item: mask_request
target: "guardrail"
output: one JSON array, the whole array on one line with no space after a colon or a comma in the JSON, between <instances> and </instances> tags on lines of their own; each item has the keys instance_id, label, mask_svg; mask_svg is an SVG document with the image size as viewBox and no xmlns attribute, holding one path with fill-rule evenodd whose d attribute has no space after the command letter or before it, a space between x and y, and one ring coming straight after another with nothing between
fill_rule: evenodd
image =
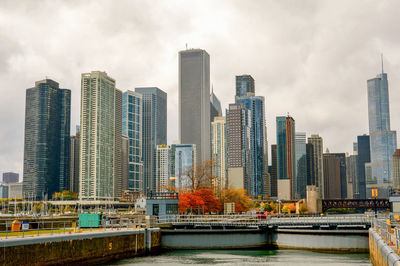
<instances>
[{"instance_id":1,"label":"guardrail","mask_svg":"<svg viewBox=\"0 0 400 266\"><path fill-rule=\"evenodd\" d=\"M209 224L218 225L218 224L225 225L271 225L275 226L284 225L312 225L317 224L336 225L340 224L347 225L370 225L372 220L372 216L364 215L345 215L323 216L278 216L256 215L166 215L157 217L157 222L160 223L184 224L197 225Z\"/></svg>"},{"instance_id":2,"label":"guardrail","mask_svg":"<svg viewBox=\"0 0 400 266\"><path fill-rule=\"evenodd\" d=\"M69 234L85 232L107 231L120 230L137 229L147 224L149 224L144 217L138 217L134 219L127 219L125 218L119 219L91 220L81 221L77 220L55 221L46 221L42 220L33 222L15 221L6 221L6 223L0 223L0 227L6 228L0 232L0 239L16 238L33 237L43 235L65 234Z\"/></svg>"}]
</instances>

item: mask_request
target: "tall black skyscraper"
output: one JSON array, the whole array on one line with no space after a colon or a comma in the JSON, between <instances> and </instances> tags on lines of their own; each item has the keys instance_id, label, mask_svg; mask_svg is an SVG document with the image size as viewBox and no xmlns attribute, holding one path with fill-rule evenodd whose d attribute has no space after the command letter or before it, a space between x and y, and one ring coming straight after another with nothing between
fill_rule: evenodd
<instances>
[{"instance_id":1,"label":"tall black skyscraper","mask_svg":"<svg viewBox=\"0 0 400 266\"><path fill-rule=\"evenodd\" d=\"M71 91L67 89L60 89L58 83L50 79L35 82L35 87L26 90L25 136L24 147L24 161L23 190L26 197L34 197L38 199L45 198L51 198L52 194L57 191L68 190L70 187L69 180L70 164L70 111Z\"/></svg>"},{"instance_id":2,"label":"tall black skyscraper","mask_svg":"<svg viewBox=\"0 0 400 266\"><path fill-rule=\"evenodd\" d=\"M358 147L358 180L355 182L358 182L359 186L359 195L355 194L353 198L366 198L366 181L365 164L370 162L371 157L370 152L370 139L369 135L363 135L357 137Z\"/></svg>"},{"instance_id":3,"label":"tall black skyscraper","mask_svg":"<svg viewBox=\"0 0 400 266\"><path fill-rule=\"evenodd\" d=\"M270 175L271 185L271 197L277 197L278 195L277 189L278 191L277 184L277 161L277 145L275 144L276 145L271 145L271 160L272 164L269 171Z\"/></svg>"},{"instance_id":4,"label":"tall black skyscraper","mask_svg":"<svg viewBox=\"0 0 400 266\"><path fill-rule=\"evenodd\" d=\"M307 185L317 185L316 178L314 163L314 157L313 144L307 142L306 147L307 166Z\"/></svg>"}]
</instances>

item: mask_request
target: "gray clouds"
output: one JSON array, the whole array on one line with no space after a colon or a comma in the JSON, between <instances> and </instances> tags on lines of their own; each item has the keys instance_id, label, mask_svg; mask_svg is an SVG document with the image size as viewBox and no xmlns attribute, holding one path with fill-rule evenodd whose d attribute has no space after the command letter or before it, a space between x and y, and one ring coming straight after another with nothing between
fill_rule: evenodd
<instances>
[{"instance_id":1,"label":"gray clouds","mask_svg":"<svg viewBox=\"0 0 400 266\"><path fill-rule=\"evenodd\" d=\"M266 96L266 114L269 144L275 143L275 117L289 112L296 121L296 130L320 134L324 139L324 145L333 152L350 151L357 135L368 132L366 80L375 76L380 70L379 56L383 51L385 60L385 71L388 72L392 129L399 130L400 120L396 115L400 110L396 103L400 101L398 70L400 66L400 55L398 48L400 43L398 11L400 4L396 1L194 1L39 1L3 1L0 5L0 129L0 170L22 172L25 89L33 86L34 82L47 76L59 82L62 87L72 89L72 103L71 134L79 120L80 90L80 73L95 70L104 70L117 81L117 87L124 90L142 86L157 86L168 93L168 141L172 142L178 138L177 126L178 82L178 51L188 47L207 49L211 58L211 77L215 92L225 108L234 98L234 76L240 74L250 74L256 79L256 94Z\"/></svg>"}]
</instances>

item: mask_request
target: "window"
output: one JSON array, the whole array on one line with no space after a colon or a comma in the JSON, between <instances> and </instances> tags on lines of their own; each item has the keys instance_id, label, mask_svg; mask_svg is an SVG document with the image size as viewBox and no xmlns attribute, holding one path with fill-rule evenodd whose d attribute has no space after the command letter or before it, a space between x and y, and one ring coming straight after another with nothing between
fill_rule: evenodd
<instances>
[{"instance_id":1,"label":"window","mask_svg":"<svg viewBox=\"0 0 400 266\"><path fill-rule=\"evenodd\" d=\"M166 214L178 214L178 204L166 204Z\"/></svg>"}]
</instances>

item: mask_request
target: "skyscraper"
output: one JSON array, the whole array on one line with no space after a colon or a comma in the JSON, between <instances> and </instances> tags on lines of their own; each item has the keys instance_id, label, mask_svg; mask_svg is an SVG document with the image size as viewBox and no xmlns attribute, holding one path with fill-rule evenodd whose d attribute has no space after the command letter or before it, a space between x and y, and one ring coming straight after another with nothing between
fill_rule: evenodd
<instances>
[{"instance_id":1,"label":"skyscraper","mask_svg":"<svg viewBox=\"0 0 400 266\"><path fill-rule=\"evenodd\" d=\"M79 193L79 173L80 153L80 126L76 126L76 131L75 136L71 136L70 145L70 188L69 190L76 193Z\"/></svg>"},{"instance_id":2,"label":"skyscraper","mask_svg":"<svg viewBox=\"0 0 400 266\"><path fill-rule=\"evenodd\" d=\"M4 174L3 172L2 180L4 184L15 183L17 183L19 180L19 174L17 173L9 172L5 172Z\"/></svg>"},{"instance_id":3,"label":"skyscraper","mask_svg":"<svg viewBox=\"0 0 400 266\"><path fill-rule=\"evenodd\" d=\"M271 190L271 197L276 197L278 196L277 179L277 145L271 145L271 170L269 171L270 175L270 179L271 185L270 184Z\"/></svg>"},{"instance_id":4,"label":"skyscraper","mask_svg":"<svg viewBox=\"0 0 400 266\"><path fill-rule=\"evenodd\" d=\"M354 198L354 195L359 193L359 189L357 181L358 179L358 155L351 155L346 157L346 169L347 189L347 197L345 198Z\"/></svg>"},{"instance_id":5,"label":"skyscraper","mask_svg":"<svg viewBox=\"0 0 400 266\"><path fill-rule=\"evenodd\" d=\"M250 94L246 96L236 98L236 102L245 107L250 112L250 142L251 140L250 149L252 159L250 162L252 170L251 177L251 195L257 197L266 195L264 190L265 186L265 180L268 169L267 168L267 160L268 162L267 153L266 131L265 114L265 100L263 96L254 96Z\"/></svg>"},{"instance_id":6,"label":"skyscraper","mask_svg":"<svg viewBox=\"0 0 400 266\"><path fill-rule=\"evenodd\" d=\"M312 157L313 159L313 175L315 178L315 185L320 188L319 189L320 197L322 200L324 197L324 190L325 192L323 178L324 178L323 173L323 139L317 134L311 135L312 136L308 138L308 143L312 145L312 149L313 153Z\"/></svg>"},{"instance_id":7,"label":"skyscraper","mask_svg":"<svg viewBox=\"0 0 400 266\"><path fill-rule=\"evenodd\" d=\"M156 191L156 145L167 144L167 94L158 88L154 87L135 88L135 92L142 94L142 138L143 174L143 193L147 194L150 191ZM209 104L208 109L209 111Z\"/></svg>"},{"instance_id":8,"label":"skyscraper","mask_svg":"<svg viewBox=\"0 0 400 266\"><path fill-rule=\"evenodd\" d=\"M296 168L296 175L294 179L294 186L295 190L294 195L294 199L301 199L306 197L307 175L307 161L306 138L306 132L295 132L295 148L296 160L295 164Z\"/></svg>"},{"instance_id":9,"label":"skyscraper","mask_svg":"<svg viewBox=\"0 0 400 266\"><path fill-rule=\"evenodd\" d=\"M55 191L56 192L69 189L69 181L70 139L70 111L71 91L67 89L60 89L58 83L50 79L47 79L35 82L35 87L26 90L25 129L23 188L26 196L33 197L37 199L50 199Z\"/></svg>"},{"instance_id":10,"label":"skyscraper","mask_svg":"<svg viewBox=\"0 0 400 266\"><path fill-rule=\"evenodd\" d=\"M311 143L307 143L306 146L307 164L307 185L313 185L315 186L317 182L316 181L314 169L314 157L313 146Z\"/></svg>"},{"instance_id":11,"label":"skyscraper","mask_svg":"<svg viewBox=\"0 0 400 266\"><path fill-rule=\"evenodd\" d=\"M107 73L98 71L93 71L90 73L83 73L81 76L81 112L80 116L81 126L80 157L81 155L80 168L80 199L87 200L113 200L115 196L115 181L114 177L115 157L115 144L116 122L115 117L116 113L115 106L116 96L115 80L107 75Z\"/></svg>"},{"instance_id":12,"label":"skyscraper","mask_svg":"<svg viewBox=\"0 0 400 266\"><path fill-rule=\"evenodd\" d=\"M240 97L245 96L249 93L255 93L255 82L252 76L250 75L239 75L241 76L236 76L236 97Z\"/></svg>"},{"instance_id":13,"label":"skyscraper","mask_svg":"<svg viewBox=\"0 0 400 266\"><path fill-rule=\"evenodd\" d=\"M341 189L340 166L340 158L336 155L327 153L329 154L323 154L324 176L324 194L325 198L332 199L340 199L341 197Z\"/></svg>"},{"instance_id":14,"label":"skyscraper","mask_svg":"<svg viewBox=\"0 0 400 266\"><path fill-rule=\"evenodd\" d=\"M251 117L249 111L239 103L229 104L229 108L226 112L227 142L227 177L228 187L239 188L244 188L250 196L252 187L251 180L251 154L250 149L251 141L250 137L251 125Z\"/></svg>"},{"instance_id":15,"label":"skyscraper","mask_svg":"<svg viewBox=\"0 0 400 266\"><path fill-rule=\"evenodd\" d=\"M201 163L210 159L210 60L209 55L205 50L197 49L179 51L179 135L180 143L189 143L196 144L198 162Z\"/></svg>"},{"instance_id":16,"label":"skyscraper","mask_svg":"<svg viewBox=\"0 0 400 266\"><path fill-rule=\"evenodd\" d=\"M168 191L168 189L170 185L169 183L171 175L171 147L165 144L161 144L163 145L157 145L156 152L156 190L157 192L161 192Z\"/></svg>"},{"instance_id":17,"label":"skyscraper","mask_svg":"<svg viewBox=\"0 0 400 266\"><path fill-rule=\"evenodd\" d=\"M358 156L357 169L358 167L357 174L357 180L355 181L357 184L358 188L359 189L355 191L354 197L357 198L365 199L367 197L366 194L366 167L365 169L366 164L370 162L371 161L370 152L370 136L365 134L357 137Z\"/></svg>"},{"instance_id":18,"label":"skyscraper","mask_svg":"<svg viewBox=\"0 0 400 266\"><path fill-rule=\"evenodd\" d=\"M122 91L116 88L115 93L115 102L114 109L115 107L114 126L114 183L114 197L120 198L122 194L122 187L123 183L122 176L122 165L123 161L122 156L123 153L122 148Z\"/></svg>"},{"instance_id":19,"label":"skyscraper","mask_svg":"<svg viewBox=\"0 0 400 266\"><path fill-rule=\"evenodd\" d=\"M396 136L396 132L390 130L390 121L389 102L387 74L383 72L376 77L367 81L368 93L368 108L369 126L370 140L371 162L365 166L369 169L367 179L367 197L371 196L370 190L373 188L379 188L380 192L379 197L389 197L389 187L393 181L391 180L392 174L391 172L392 168L391 162L393 154L397 146Z\"/></svg>"},{"instance_id":20,"label":"skyscraper","mask_svg":"<svg viewBox=\"0 0 400 266\"><path fill-rule=\"evenodd\" d=\"M211 124L213 122L215 117L219 116L220 117L222 116L222 112L221 105L219 100L216 96L212 90L210 97L210 120Z\"/></svg>"},{"instance_id":21,"label":"skyscraper","mask_svg":"<svg viewBox=\"0 0 400 266\"><path fill-rule=\"evenodd\" d=\"M142 146L142 135L143 131L142 124L142 94L128 90L123 93L122 100L122 134L128 137L129 141L128 148L129 159L128 182L128 190L139 192L143 192L143 169Z\"/></svg>"},{"instance_id":22,"label":"skyscraper","mask_svg":"<svg viewBox=\"0 0 400 266\"><path fill-rule=\"evenodd\" d=\"M226 121L225 117L217 116L211 124L211 134L212 150L211 148L213 163L213 176L217 177L214 183L214 187L215 191L218 191L226 188L226 154L227 150L226 143Z\"/></svg>"},{"instance_id":23,"label":"skyscraper","mask_svg":"<svg viewBox=\"0 0 400 266\"><path fill-rule=\"evenodd\" d=\"M197 161L196 154L197 154L196 149L196 144L171 144L171 175L175 182L175 188L179 191L182 189L186 189L191 188L192 181L189 176L188 173L193 177L193 172L196 168Z\"/></svg>"},{"instance_id":24,"label":"skyscraper","mask_svg":"<svg viewBox=\"0 0 400 266\"><path fill-rule=\"evenodd\" d=\"M278 183L278 197L281 192L283 199L287 199L287 197L291 197L288 199L293 199L295 190L293 186L293 180L296 175L296 171L295 132L295 122L293 118L289 116L282 116L276 117L277 151L277 159L278 165L277 169ZM278 180L289 180L285 183L289 186L287 187L283 187L284 182ZM279 184L282 184L280 189Z\"/></svg>"},{"instance_id":25,"label":"skyscraper","mask_svg":"<svg viewBox=\"0 0 400 266\"><path fill-rule=\"evenodd\" d=\"M344 153L328 153L335 156L340 159L340 198L344 198L343 199L347 197L347 187L346 168L346 154Z\"/></svg>"}]
</instances>

